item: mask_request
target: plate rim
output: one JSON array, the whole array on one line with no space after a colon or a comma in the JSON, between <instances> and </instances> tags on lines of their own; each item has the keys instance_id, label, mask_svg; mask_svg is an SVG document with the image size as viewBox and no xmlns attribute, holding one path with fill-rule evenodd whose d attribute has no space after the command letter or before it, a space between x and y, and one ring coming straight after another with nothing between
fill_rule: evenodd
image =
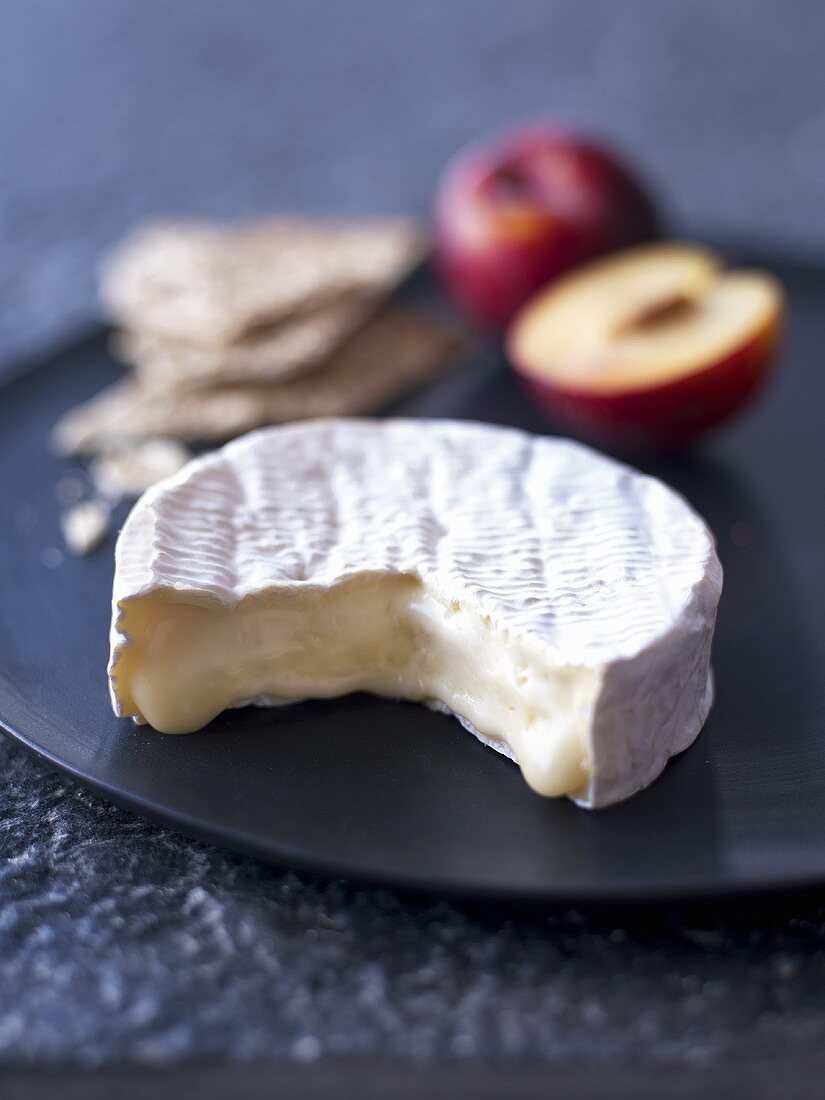
<instances>
[{"instance_id":1,"label":"plate rim","mask_svg":"<svg viewBox=\"0 0 825 1100\"><path fill-rule=\"evenodd\" d=\"M805 872L766 874L709 881L706 875L681 880L678 887L625 878L609 886L554 887L505 886L460 881L411 873L374 869L371 873L342 859L325 859L275 842L267 851L237 829L212 827L207 820L170 809L141 795L123 793L119 788L86 774L16 729L5 713L0 713L0 731L54 773L64 776L120 808L194 839L297 873L306 873L333 881L342 880L359 887L390 888L411 894L422 894L465 901L484 900L522 904L611 905L703 902L804 891L825 885L825 855L821 868ZM595 812L577 808L578 813Z\"/></svg>"}]
</instances>

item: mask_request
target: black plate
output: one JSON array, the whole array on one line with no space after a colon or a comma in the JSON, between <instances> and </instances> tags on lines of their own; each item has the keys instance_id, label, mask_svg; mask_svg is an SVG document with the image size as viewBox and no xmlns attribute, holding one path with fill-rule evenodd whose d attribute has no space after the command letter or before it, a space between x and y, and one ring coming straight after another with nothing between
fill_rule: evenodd
<instances>
[{"instance_id":1,"label":"black plate","mask_svg":"<svg viewBox=\"0 0 825 1100\"><path fill-rule=\"evenodd\" d=\"M55 489L68 466L48 453L47 436L59 413L115 377L102 334L15 379L0 393L0 717L10 733L50 762L117 801L227 846L298 867L444 892L564 900L682 897L825 882L825 308L825 269L771 262L791 296L788 344L781 371L766 398L693 458L650 468L686 494L716 530L726 575L715 646L718 699L705 731L650 789L621 806L594 813L532 795L512 763L478 743L454 721L417 706L358 696L270 711L244 710L223 715L203 732L175 739L113 718L105 676L113 539L92 558L55 560L61 544ZM406 414L476 418L547 432L548 427L523 399L494 350L396 410Z\"/></svg>"}]
</instances>

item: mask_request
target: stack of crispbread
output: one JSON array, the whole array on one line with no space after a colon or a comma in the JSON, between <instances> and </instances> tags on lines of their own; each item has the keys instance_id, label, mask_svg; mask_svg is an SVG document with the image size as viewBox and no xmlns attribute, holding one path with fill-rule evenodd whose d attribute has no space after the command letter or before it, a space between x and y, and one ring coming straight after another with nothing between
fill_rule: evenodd
<instances>
[{"instance_id":1,"label":"stack of crispbread","mask_svg":"<svg viewBox=\"0 0 825 1100\"><path fill-rule=\"evenodd\" d=\"M374 411L438 373L453 360L459 345L456 332L406 306L387 302L388 296L423 258L426 241L417 226L401 218L347 221L271 218L254 223L222 227L193 222L159 223L139 231L112 254L103 267L100 293L107 312L119 328L112 340L115 353L133 368L131 375L65 415L54 430L57 447L67 453L96 453L162 435L187 442L218 442L264 424L316 416L358 414Z\"/></svg>"}]
</instances>

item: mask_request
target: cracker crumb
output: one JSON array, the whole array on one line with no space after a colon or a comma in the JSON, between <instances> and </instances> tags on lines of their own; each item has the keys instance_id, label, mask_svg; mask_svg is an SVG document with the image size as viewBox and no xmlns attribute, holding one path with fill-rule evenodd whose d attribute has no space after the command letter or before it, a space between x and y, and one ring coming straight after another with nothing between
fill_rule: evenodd
<instances>
[{"instance_id":1,"label":"cracker crumb","mask_svg":"<svg viewBox=\"0 0 825 1100\"><path fill-rule=\"evenodd\" d=\"M111 522L111 514L108 505L100 501L90 500L75 505L64 512L60 521L61 529L67 548L75 555L84 556L92 552L102 543L109 531Z\"/></svg>"}]
</instances>

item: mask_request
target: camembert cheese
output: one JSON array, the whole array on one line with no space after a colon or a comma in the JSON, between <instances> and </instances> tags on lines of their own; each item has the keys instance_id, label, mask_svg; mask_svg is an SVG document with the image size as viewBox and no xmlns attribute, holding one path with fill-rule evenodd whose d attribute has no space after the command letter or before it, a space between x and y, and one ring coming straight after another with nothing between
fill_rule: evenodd
<instances>
[{"instance_id":1,"label":"camembert cheese","mask_svg":"<svg viewBox=\"0 0 825 1100\"><path fill-rule=\"evenodd\" d=\"M361 690L446 708L483 741L517 760L529 785L545 796L567 795L587 808L615 803L644 787L698 735L712 701L710 650L722 574L709 529L680 496L662 484L575 443L481 424L417 420L368 421L331 419L257 431L193 462L143 495L124 526L117 545L109 676L115 711L172 734L198 730L227 707L332 697Z\"/></svg>"}]
</instances>

